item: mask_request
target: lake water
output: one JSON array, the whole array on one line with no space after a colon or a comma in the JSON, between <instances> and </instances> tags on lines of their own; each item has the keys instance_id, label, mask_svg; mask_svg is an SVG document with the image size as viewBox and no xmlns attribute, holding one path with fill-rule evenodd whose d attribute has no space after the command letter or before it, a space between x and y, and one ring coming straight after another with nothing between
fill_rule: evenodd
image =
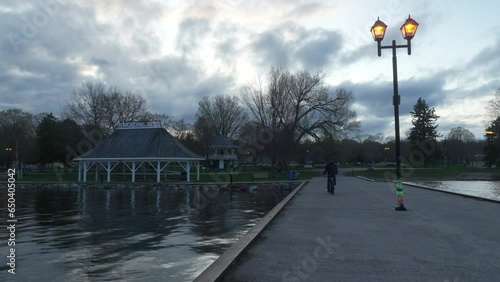
<instances>
[{"instance_id":1,"label":"lake water","mask_svg":"<svg viewBox=\"0 0 500 282\"><path fill-rule=\"evenodd\" d=\"M416 183L435 189L439 190L448 191L460 194L473 196L500 201L500 181L429 181L427 182L420 182Z\"/></svg>"},{"instance_id":2,"label":"lake water","mask_svg":"<svg viewBox=\"0 0 500 282\"><path fill-rule=\"evenodd\" d=\"M1 259L0 272L0 281L48 281L192 281L232 244L242 236L290 192L279 187L246 191L231 192L223 189L185 186L180 188L134 188L112 189L82 188L17 188L16 196L16 276L7 273L6 258L8 254L7 243L8 235L4 226L0 250ZM0 187L0 213L3 220L7 219L7 190Z\"/></svg>"}]
</instances>

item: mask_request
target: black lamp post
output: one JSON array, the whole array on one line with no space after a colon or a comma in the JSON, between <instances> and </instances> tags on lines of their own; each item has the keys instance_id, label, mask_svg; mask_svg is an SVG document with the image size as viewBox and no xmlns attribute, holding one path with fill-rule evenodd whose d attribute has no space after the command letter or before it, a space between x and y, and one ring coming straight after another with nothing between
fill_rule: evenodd
<instances>
[{"instance_id":1,"label":"black lamp post","mask_svg":"<svg viewBox=\"0 0 500 282\"><path fill-rule=\"evenodd\" d=\"M382 46L381 43L384 37L387 26L386 24L378 19L377 20L370 30L375 41L377 42L378 56L381 57L381 49L392 49L393 77L393 90L394 94L393 98L395 125L395 140L396 162L396 170L397 182L396 184L398 196L398 201L401 205L395 209L398 210L405 210L402 200L401 166L400 138L399 121L399 111L400 97L398 93L397 62L396 48L407 48L408 52L408 55L411 55L411 40L414 36L417 30L419 24L409 16L405 22L400 28L403 38L407 40L407 45L397 45L395 40L392 41L392 45Z\"/></svg>"}]
</instances>

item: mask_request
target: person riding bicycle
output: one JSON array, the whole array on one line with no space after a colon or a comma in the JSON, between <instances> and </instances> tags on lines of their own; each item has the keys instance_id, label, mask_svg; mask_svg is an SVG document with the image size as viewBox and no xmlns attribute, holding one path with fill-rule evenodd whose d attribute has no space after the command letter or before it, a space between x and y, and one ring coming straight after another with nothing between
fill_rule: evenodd
<instances>
[{"instance_id":1,"label":"person riding bicycle","mask_svg":"<svg viewBox=\"0 0 500 282\"><path fill-rule=\"evenodd\" d=\"M328 173L327 182L327 188L329 192L330 190L330 181L333 181L333 185L336 185L336 174L338 174L338 171L337 166L334 161L330 161L325 167L323 175L324 175Z\"/></svg>"}]
</instances>

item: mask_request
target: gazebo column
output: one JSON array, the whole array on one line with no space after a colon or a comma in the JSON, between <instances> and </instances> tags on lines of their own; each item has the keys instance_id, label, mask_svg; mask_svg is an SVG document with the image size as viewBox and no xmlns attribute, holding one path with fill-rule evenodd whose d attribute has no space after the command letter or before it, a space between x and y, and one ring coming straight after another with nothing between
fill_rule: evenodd
<instances>
[{"instance_id":1,"label":"gazebo column","mask_svg":"<svg viewBox=\"0 0 500 282\"><path fill-rule=\"evenodd\" d=\"M186 176L187 178L186 177L187 182L190 182L190 172L191 164L188 160L186 168Z\"/></svg>"},{"instance_id":2,"label":"gazebo column","mask_svg":"<svg viewBox=\"0 0 500 282\"><path fill-rule=\"evenodd\" d=\"M135 165L135 161L133 161L132 164L132 183L136 182L135 181L135 172L136 170Z\"/></svg>"},{"instance_id":3,"label":"gazebo column","mask_svg":"<svg viewBox=\"0 0 500 282\"><path fill-rule=\"evenodd\" d=\"M78 164L78 182L81 182L81 171L82 167L81 165L81 161L79 161Z\"/></svg>"},{"instance_id":4,"label":"gazebo column","mask_svg":"<svg viewBox=\"0 0 500 282\"><path fill-rule=\"evenodd\" d=\"M111 182L110 181L111 165L111 164L108 160L107 165L107 183Z\"/></svg>"},{"instance_id":5,"label":"gazebo column","mask_svg":"<svg viewBox=\"0 0 500 282\"><path fill-rule=\"evenodd\" d=\"M197 181L201 180L200 179L200 163L199 160L196 164L197 170Z\"/></svg>"},{"instance_id":6,"label":"gazebo column","mask_svg":"<svg viewBox=\"0 0 500 282\"><path fill-rule=\"evenodd\" d=\"M83 182L86 182L87 180L87 167L88 165L86 161L84 161L83 172Z\"/></svg>"},{"instance_id":7,"label":"gazebo column","mask_svg":"<svg viewBox=\"0 0 500 282\"><path fill-rule=\"evenodd\" d=\"M160 164L160 161L158 161L157 164L157 170L156 168L157 174L157 181L159 184L160 180L161 170Z\"/></svg>"}]
</instances>

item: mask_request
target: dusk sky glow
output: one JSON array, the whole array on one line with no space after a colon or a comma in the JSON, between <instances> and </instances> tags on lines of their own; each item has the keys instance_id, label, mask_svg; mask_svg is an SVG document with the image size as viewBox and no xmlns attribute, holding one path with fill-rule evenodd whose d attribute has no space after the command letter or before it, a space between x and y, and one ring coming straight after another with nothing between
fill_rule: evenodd
<instances>
[{"instance_id":1,"label":"dusk sky glow","mask_svg":"<svg viewBox=\"0 0 500 282\"><path fill-rule=\"evenodd\" d=\"M32 113L51 112L58 116L72 91L86 81L97 80L142 94L146 98L150 110L193 122L200 98L222 93L239 96L241 86L264 80L270 66L283 66L293 71L305 69L311 71L322 70L333 92L337 86L353 91L356 101L353 108L362 124L361 133L368 134L382 133L389 137L394 135L394 121L392 101L392 63L390 50L382 50L382 57L377 56L376 44L371 37L370 28L379 16L388 26L383 45L389 45L394 38L398 44L405 44L399 29L410 13L420 25L412 44L412 55L408 56L405 49L398 50L399 87L401 98L400 118L402 138L411 126L410 111L420 96L440 115L438 131L446 136L452 127L461 126L473 132L476 138L482 138L489 119L485 106L500 87L500 23L498 17L500 2L491 0L460 1L302 1L298 0L256 1L231 0L213 1L134 0L84 1L55 0L23 1L8 0L0 3L2 43L0 47L1 60L0 109L19 108Z\"/></svg>"}]
</instances>

